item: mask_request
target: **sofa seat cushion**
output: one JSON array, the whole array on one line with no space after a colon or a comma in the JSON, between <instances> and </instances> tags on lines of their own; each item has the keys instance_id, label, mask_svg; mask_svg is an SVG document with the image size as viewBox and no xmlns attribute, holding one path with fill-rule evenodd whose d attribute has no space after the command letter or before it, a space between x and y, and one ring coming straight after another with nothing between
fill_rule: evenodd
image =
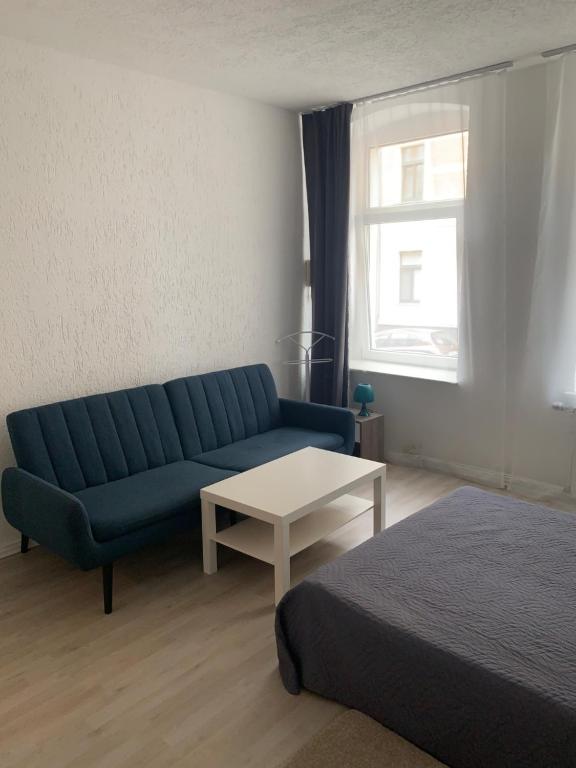
<instances>
[{"instance_id":1,"label":"sofa seat cushion","mask_svg":"<svg viewBox=\"0 0 576 768\"><path fill-rule=\"evenodd\" d=\"M197 509L199 505L201 488L229 477L235 473L188 461L180 461L133 475L129 477L80 491L75 494L83 503L86 509L94 537L99 542L109 541L173 516Z\"/></svg>"},{"instance_id":2,"label":"sofa seat cushion","mask_svg":"<svg viewBox=\"0 0 576 768\"><path fill-rule=\"evenodd\" d=\"M343 436L337 434L292 427L280 427L231 444L221 448L194 457L194 461L223 469L238 471L245 471L293 452L309 446L330 450L340 450L344 444Z\"/></svg>"}]
</instances>

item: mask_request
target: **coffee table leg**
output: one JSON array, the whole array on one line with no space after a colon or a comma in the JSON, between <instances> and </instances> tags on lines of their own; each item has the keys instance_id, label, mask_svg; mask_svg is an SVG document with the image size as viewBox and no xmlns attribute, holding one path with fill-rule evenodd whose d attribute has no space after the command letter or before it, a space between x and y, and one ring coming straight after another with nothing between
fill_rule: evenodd
<instances>
[{"instance_id":1,"label":"coffee table leg","mask_svg":"<svg viewBox=\"0 0 576 768\"><path fill-rule=\"evenodd\" d=\"M283 596L290 588L290 557L289 534L289 524L280 521L274 524L274 564L275 586L275 603L278 604Z\"/></svg>"},{"instance_id":2,"label":"coffee table leg","mask_svg":"<svg viewBox=\"0 0 576 768\"><path fill-rule=\"evenodd\" d=\"M374 501L374 536L386 528L386 500L385 496L386 476L386 469L384 468L381 475L375 478L373 485Z\"/></svg>"},{"instance_id":3,"label":"coffee table leg","mask_svg":"<svg viewBox=\"0 0 576 768\"><path fill-rule=\"evenodd\" d=\"M203 569L205 573L210 575L216 573L217 569L217 545L213 538L216 533L216 509L215 504L202 499L202 529L203 551Z\"/></svg>"}]
</instances>

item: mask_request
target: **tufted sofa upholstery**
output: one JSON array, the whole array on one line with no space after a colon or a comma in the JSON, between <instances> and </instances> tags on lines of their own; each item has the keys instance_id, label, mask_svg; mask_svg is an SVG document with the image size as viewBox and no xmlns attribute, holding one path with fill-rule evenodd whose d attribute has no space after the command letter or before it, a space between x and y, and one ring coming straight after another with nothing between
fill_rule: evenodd
<instances>
[{"instance_id":1,"label":"tufted sofa upholstery","mask_svg":"<svg viewBox=\"0 0 576 768\"><path fill-rule=\"evenodd\" d=\"M348 410L278 398L271 371L263 364L172 380L164 385L150 385L17 411L6 418L17 465L3 471L2 498L6 519L23 534L23 552L30 537L84 569L104 566L105 610L111 612L112 561L155 540L199 525L200 488L309 445L351 454L354 440L354 418Z\"/></svg>"}]
</instances>

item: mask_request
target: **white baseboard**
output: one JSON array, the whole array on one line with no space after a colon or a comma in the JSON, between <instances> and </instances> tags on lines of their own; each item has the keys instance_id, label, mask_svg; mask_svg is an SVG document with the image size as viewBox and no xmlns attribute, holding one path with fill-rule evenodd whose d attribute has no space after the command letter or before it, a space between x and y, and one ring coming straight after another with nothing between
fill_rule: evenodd
<instances>
[{"instance_id":1,"label":"white baseboard","mask_svg":"<svg viewBox=\"0 0 576 768\"><path fill-rule=\"evenodd\" d=\"M421 468L440 473L453 475L460 478L498 488L503 488L503 475L497 471L453 462L446 461L427 456L400 452L387 452L386 457L392 463L410 467Z\"/></svg>"},{"instance_id":2,"label":"white baseboard","mask_svg":"<svg viewBox=\"0 0 576 768\"><path fill-rule=\"evenodd\" d=\"M21 544L20 539L0 544L0 559L11 556L15 554L20 553L20 546ZM36 542L30 541L29 546L31 547L38 546Z\"/></svg>"},{"instance_id":3,"label":"white baseboard","mask_svg":"<svg viewBox=\"0 0 576 768\"><path fill-rule=\"evenodd\" d=\"M0 558L7 557L20 552L20 540L15 540L0 545Z\"/></svg>"},{"instance_id":4,"label":"white baseboard","mask_svg":"<svg viewBox=\"0 0 576 768\"><path fill-rule=\"evenodd\" d=\"M559 485L547 483L529 478L515 476L513 478L507 474L506 479L507 484L506 487L517 491L523 495L542 498L553 496L563 496L570 497L569 489Z\"/></svg>"},{"instance_id":5,"label":"white baseboard","mask_svg":"<svg viewBox=\"0 0 576 768\"><path fill-rule=\"evenodd\" d=\"M421 468L439 473L452 475L462 479L499 489L513 489L522 494L534 497L540 497L564 495L567 491L563 486L543 482L532 479L515 476L496 470L484 468L442 460L427 456L393 451L386 453L386 459L392 463L410 467Z\"/></svg>"}]
</instances>

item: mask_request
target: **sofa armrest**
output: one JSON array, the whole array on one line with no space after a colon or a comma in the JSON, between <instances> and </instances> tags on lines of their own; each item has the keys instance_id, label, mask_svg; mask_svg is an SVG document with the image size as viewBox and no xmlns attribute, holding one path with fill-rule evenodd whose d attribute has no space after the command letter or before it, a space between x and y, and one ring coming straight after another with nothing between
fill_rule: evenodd
<instances>
[{"instance_id":1,"label":"sofa armrest","mask_svg":"<svg viewBox=\"0 0 576 768\"><path fill-rule=\"evenodd\" d=\"M22 469L11 467L4 470L2 477L2 501L5 516L9 523L26 535L83 569L89 569L96 565L94 554L96 548L87 513L81 501L72 494Z\"/></svg>"},{"instance_id":2,"label":"sofa armrest","mask_svg":"<svg viewBox=\"0 0 576 768\"><path fill-rule=\"evenodd\" d=\"M355 419L353 413L348 409L339 407L294 400L280 398L280 410L282 421L286 426L298 427L312 429L317 431L334 433L342 436L344 440L344 452L352 454L355 441Z\"/></svg>"}]
</instances>

